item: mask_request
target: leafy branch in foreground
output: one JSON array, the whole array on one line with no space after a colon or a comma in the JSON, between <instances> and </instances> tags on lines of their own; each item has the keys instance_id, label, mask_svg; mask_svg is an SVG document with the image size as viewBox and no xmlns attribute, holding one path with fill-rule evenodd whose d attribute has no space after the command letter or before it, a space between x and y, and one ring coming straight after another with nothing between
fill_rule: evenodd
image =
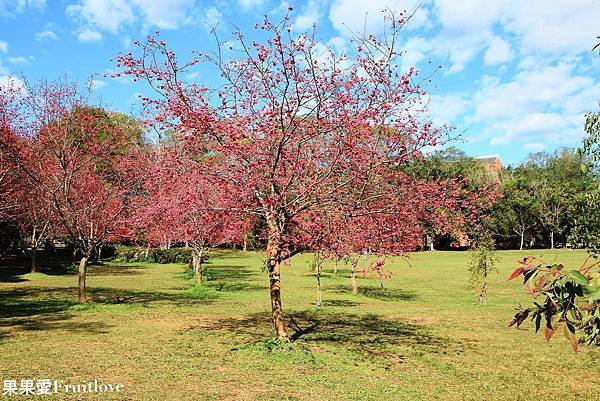
<instances>
[{"instance_id":1,"label":"leafy branch in foreground","mask_svg":"<svg viewBox=\"0 0 600 401\"><path fill-rule=\"evenodd\" d=\"M519 326L529 317L535 322L536 334L544 323L544 337L549 341L556 332L562 329L564 336L572 344L573 348L577 353L580 344L600 346L600 261L597 254L591 253L580 268L576 270L567 270L563 264L547 265L531 256L517 262L521 265L513 271L508 280L522 276L527 292L534 297L533 307L524 309L520 308L509 326L515 325Z\"/></svg>"}]
</instances>

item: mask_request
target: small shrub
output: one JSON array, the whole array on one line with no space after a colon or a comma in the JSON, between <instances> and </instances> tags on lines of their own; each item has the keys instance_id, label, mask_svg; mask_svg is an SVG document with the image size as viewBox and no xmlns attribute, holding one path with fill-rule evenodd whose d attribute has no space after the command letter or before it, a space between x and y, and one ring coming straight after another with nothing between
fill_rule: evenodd
<instances>
[{"instance_id":1,"label":"small shrub","mask_svg":"<svg viewBox=\"0 0 600 401\"><path fill-rule=\"evenodd\" d=\"M192 256L190 248L171 248L169 249L156 249L152 250L152 254L154 261L161 264L177 263L181 263L190 264Z\"/></svg>"},{"instance_id":2,"label":"small shrub","mask_svg":"<svg viewBox=\"0 0 600 401\"><path fill-rule=\"evenodd\" d=\"M191 252L189 248L151 249L143 247L117 246L115 249L115 255L116 259L129 263L144 262L153 262L162 264L177 263L181 263L190 264L192 259Z\"/></svg>"},{"instance_id":3,"label":"small shrub","mask_svg":"<svg viewBox=\"0 0 600 401\"><path fill-rule=\"evenodd\" d=\"M154 262L152 254L152 250L142 247L138 247L124 246L120 245L115 247L115 258L122 261L129 263L142 262Z\"/></svg>"}]
</instances>

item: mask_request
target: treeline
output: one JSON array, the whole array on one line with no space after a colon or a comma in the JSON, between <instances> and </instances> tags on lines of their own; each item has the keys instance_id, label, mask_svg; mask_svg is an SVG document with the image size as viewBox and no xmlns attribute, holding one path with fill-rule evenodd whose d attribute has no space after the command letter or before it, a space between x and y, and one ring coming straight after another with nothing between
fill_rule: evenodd
<instances>
[{"instance_id":1,"label":"treeline","mask_svg":"<svg viewBox=\"0 0 600 401\"><path fill-rule=\"evenodd\" d=\"M430 155L426 162L413 166L413 172L422 176L435 177L466 177L474 190L484 182L497 181L499 195L485 222L486 229L494 236L497 248L508 249L551 248L558 247L585 248L599 243L600 237L600 183L598 170L590 167L590 160L577 149L561 148L552 153L544 152L533 153L527 156L524 161L516 165L504 166L498 174L490 173L489 168L481 161L467 156L460 150L453 147ZM436 241L443 242L443 236L437 235Z\"/></svg>"}]
</instances>

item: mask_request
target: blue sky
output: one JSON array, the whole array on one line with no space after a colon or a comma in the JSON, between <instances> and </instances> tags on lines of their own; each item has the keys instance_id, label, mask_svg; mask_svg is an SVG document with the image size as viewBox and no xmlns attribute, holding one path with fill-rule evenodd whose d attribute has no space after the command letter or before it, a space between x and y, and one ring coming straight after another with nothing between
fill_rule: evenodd
<instances>
[{"instance_id":1,"label":"blue sky","mask_svg":"<svg viewBox=\"0 0 600 401\"><path fill-rule=\"evenodd\" d=\"M433 120L456 126L463 139L457 145L472 155L498 153L506 164L518 162L530 152L544 150L551 151L562 146L577 146L581 139L584 113L598 109L600 97L600 56L590 52L600 34L600 0L424 0L404 33L402 47L406 51L402 66L415 65L426 73L440 63L444 68L432 78L430 110ZM136 112L137 95L143 88L127 79L114 80L103 76L114 67L113 57L120 51L127 51L134 41L157 29L178 54L186 56L192 49L205 50L214 46L206 24L218 25L220 33L226 37L236 26L247 32L268 13L273 19L280 18L290 4L294 6L293 20L296 31L308 29L316 22L321 39L341 52L349 48L348 32L365 28L376 34L381 30L381 9L414 10L418 2L411 0L309 0L300 1L262 0L205 1L193 0L0 0L0 86L10 79L53 79L67 74L70 79L85 80L95 73L95 93L107 107L125 112ZM199 81L211 79L209 74L193 77Z\"/></svg>"}]
</instances>

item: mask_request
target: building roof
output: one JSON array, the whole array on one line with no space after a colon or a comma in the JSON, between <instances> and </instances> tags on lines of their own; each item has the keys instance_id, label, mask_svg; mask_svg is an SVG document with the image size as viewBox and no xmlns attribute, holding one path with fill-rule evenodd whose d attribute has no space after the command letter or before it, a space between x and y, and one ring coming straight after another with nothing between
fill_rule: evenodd
<instances>
[{"instance_id":1,"label":"building roof","mask_svg":"<svg viewBox=\"0 0 600 401\"><path fill-rule=\"evenodd\" d=\"M475 157L476 160L479 160L485 163L494 163L500 159L499 155L495 154L491 154L493 155L484 155Z\"/></svg>"}]
</instances>

